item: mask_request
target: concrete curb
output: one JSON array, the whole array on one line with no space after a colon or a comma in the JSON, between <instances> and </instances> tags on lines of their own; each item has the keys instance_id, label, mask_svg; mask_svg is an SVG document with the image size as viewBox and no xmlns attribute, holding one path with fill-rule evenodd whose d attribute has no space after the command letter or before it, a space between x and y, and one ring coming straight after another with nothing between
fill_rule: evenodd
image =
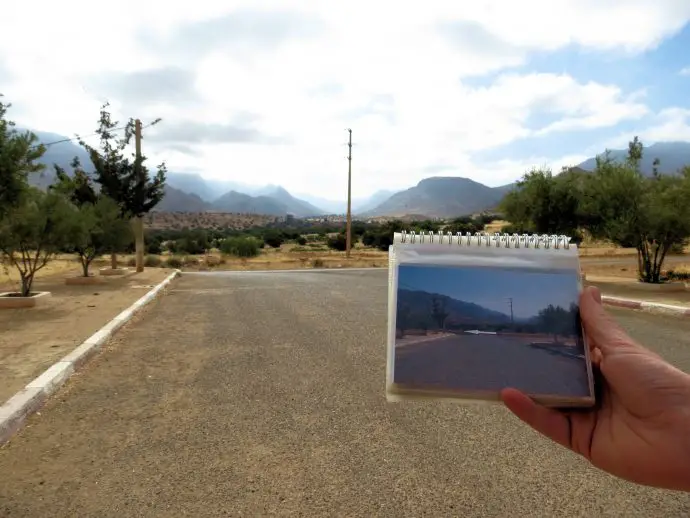
<instances>
[{"instance_id":1,"label":"concrete curb","mask_svg":"<svg viewBox=\"0 0 690 518\"><path fill-rule=\"evenodd\" d=\"M41 408L51 394L57 391L71 375L91 358L109 338L147 304L176 277L181 275L181 270L175 270L173 273L90 337L70 353L54 364L8 400L0 408L0 446L7 442L24 424L27 418Z\"/></svg>"},{"instance_id":2,"label":"concrete curb","mask_svg":"<svg viewBox=\"0 0 690 518\"><path fill-rule=\"evenodd\" d=\"M690 317L690 307L679 306L667 304L645 301L621 298L602 295L602 302L606 305L630 309L635 309L645 311L652 313L678 316L683 317Z\"/></svg>"}]
</instances>

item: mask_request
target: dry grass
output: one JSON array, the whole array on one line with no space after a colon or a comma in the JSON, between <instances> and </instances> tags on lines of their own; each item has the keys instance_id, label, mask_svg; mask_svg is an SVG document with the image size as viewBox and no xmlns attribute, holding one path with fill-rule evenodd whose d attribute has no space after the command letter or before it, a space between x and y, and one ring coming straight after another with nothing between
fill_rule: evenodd
<instances>
[{"instance_id":1,"label":"dry grass","mask_svg":"<svg viewBox=\"0 0 690 518\"><path fill-rule=\"evenodd\" d=\"M48 264L37 272L35 278L40 279L61 274L67 274L73 271L78 271L80 266L75 255L62 254ZM8 265L4 266L0 265L0 290L13 289L18 289L20 285L20 277L18 272L15 267Z\"/></svg>"}]
</instances>

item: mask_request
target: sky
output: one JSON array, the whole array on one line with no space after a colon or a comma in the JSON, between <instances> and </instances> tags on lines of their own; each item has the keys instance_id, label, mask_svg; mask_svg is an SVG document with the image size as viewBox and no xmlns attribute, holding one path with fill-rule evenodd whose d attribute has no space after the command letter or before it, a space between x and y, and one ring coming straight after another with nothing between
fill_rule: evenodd
<instances>
[{"instance_id":1,"label":"sky","mask_svg":"<svg viewBox=\"0 0 690 518\"><path fill-rule=\"evenodd\" d=\"M445 295L455 299L477 304L486 308L510 315L509 297L513 299L513 313L515 318L528 318L536 315L542 309L550 304L568 309L572 303L577 303L579 297L577 285L577 274L569 272L565 273L545 273L491 268L471 267L457 267L421 266L401 265L398 271L398 289L418 290Z\"/></svg>"},{"instance_id":2,"label":"sky","mask_svg":"<svg viewBox=\"0 0 690 518\"><path fill-rule=\"evenodd\" d=\"M515 181L532 167L573 165L608 148L623 148L635 134L647 145L663 140L690 140L690 53L690 3L686 0L522 0L393 2L277 0L167 2L123 0L105 7L98 2L34 0L29 11L19 1L3 6L0 21L0 91L13 106L8 115L21 126L71 136L95 131L100 105L107 100L116 121L139 117L145 124L159 117L163 122L144 131L144 149L152 164L165 161L169 170L256 184L279 184L290 190L340 200L347 192L347 128L353 129L353 195L360 198L380 189L405 189L430 176L463 176L493 187Z\"/></svg>"}]
</instances>

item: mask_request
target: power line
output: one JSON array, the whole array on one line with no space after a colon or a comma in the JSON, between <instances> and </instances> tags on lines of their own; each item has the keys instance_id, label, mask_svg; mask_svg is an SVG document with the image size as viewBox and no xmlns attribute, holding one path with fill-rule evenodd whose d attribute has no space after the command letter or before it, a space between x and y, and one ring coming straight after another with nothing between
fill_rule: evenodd
<instances>
[{"instance_id":1,"label":"power line","mask_svg":"<svg viewBox=\"0 0 690 518\"><path fill-rule=\"evenodd\" d=\"M99 135L98 131L84 136L76 136L71 138L67 138L47 143L40 143L33 146L30 148L33 149L37 148L42 145L46 147L49 147L53 145L72 141L93 136ZM119 131L127 128L127 126L121 126L108 131ZM142 129L152 126L158 122L157 120L142 127Z\"/></svg>"}]
</instances>

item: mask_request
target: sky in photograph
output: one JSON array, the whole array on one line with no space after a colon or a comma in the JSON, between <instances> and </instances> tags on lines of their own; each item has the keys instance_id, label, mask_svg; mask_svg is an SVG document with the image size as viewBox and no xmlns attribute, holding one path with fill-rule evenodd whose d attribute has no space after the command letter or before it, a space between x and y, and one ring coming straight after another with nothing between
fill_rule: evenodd
<instances>
[{"instance_id":1,"label":"sky in photograph","mask_svg":"<svg viewBox=\"0 0 690 518\"><path fill-rule=\"evenodd\" d=\"M578 303L577 274L572 272L562 273L545 273L493 268L467 267L452 267L399 265L398 289L418 290L445 295L455 299L477 304L483 307L510 315L509 297L513 297L513 310L515 318L528 318L535 315L543 308L551 304L569 308L571 303Z\"/></svg>"},{"instance_id":2,"label":"sky in photograph","mask_svg":"<svg viewBox=\"0 0 690 518\"><path fill-rule=\"evenodd\" d=\"M70 136L94 131L100 105L107 100L117 121L139 116L145 124L161 116L164 122L145 131L144 150L153 164L165 160L170 171L199 173L203 176L282 185L288 189L328 197L346 190L347 127L353 129L353 196L365 196L377 189L404 189L431 175L464 176L494 187L514 181L532 166L574 165L608 147L623 148L635 133L647 145L660 140L690 140L690 0L628 0L619 2L587 0L382 1L247 0L175 2L122 0L106 4L90 0L33 0L29 5L7 1L0 16L0 91L13 106L9 115L23 127Z\"/></svg>"}]
</instances>

